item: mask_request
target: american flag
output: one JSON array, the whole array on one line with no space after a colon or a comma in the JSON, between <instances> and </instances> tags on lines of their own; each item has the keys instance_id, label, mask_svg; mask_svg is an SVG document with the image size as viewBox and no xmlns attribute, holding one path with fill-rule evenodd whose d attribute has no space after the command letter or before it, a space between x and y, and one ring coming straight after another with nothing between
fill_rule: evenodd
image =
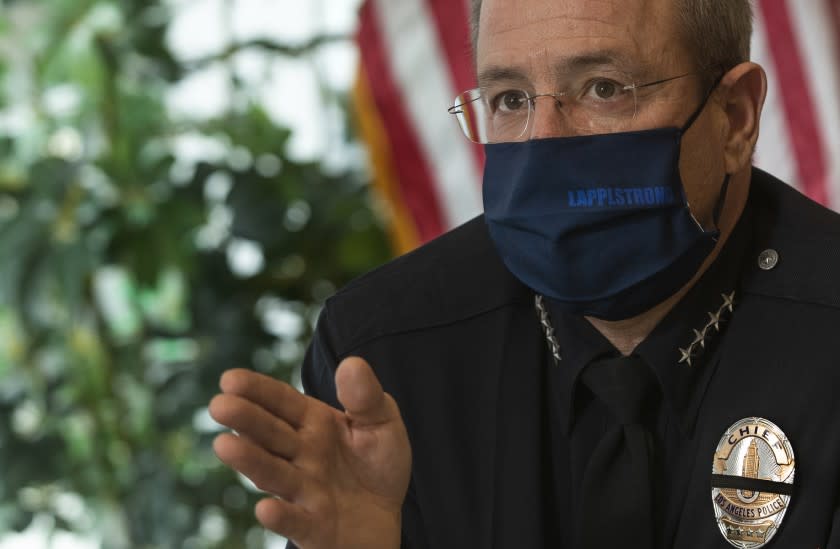
<instances>
[{"instance_id":1,"label":"american flag","mask_svg":"<svg viewBox=\"0 0 840 549\"><path fill-rule=\"evenodd\" d=\"M468 27L469 0L366 0L361 8L358 41L361 56L360 73L354 95L358 125L370 151L376 186L387 205L395 250L406 251L481 213L482 150L466 141L446 110L458 93L475 86ZM759 0L754 3L756 16L752 58L768 72L769 92L761 124L761 134L755 159L758 166L781 178L824 205L840 211L840 0Z\"/></svg>"}]
</instances>

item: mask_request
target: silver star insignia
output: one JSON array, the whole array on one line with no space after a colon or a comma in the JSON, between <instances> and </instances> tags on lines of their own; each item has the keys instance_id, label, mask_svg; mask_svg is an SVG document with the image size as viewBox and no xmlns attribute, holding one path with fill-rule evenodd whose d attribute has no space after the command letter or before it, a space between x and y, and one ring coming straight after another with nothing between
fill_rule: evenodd
<instances>
[{"instance_id":1,"label":"silver star insignia","mask_svg":"<svg viewBox=\"0 0 840 549\"><path fill-rule=\"evenodd\" d=\"M727 308L730 313L734 311L734 305L735 293L734 291L729 294L722 294L721 296L724 300L723 306L721 308L721 312Z\"/></svg>"},{"instance_id":2,"label":"silver star insignia","mask_svg":"<svg viewBox=\"0 0 840 549\"><path fill-rule=\"evenodd\" d=\"M679 349L681 356L679 363L680 364L686 363L688 366L692 366L693 354L693 347L689 347L688 349Z\"/></svg>"},{"instance_id":3,"label":"silver star insignia","mask_svg":"<svg viewBox=\"0 0 840 549\"><path fill-rule=\"evenodd\" d=\"M706 326L706 329L713 328L717 331L720 331L721 313L720 311L716 313L709 312L708 314L710 318L709 322Z\"/></svg>"},{"instance_id":4,"label":"silver star insignia","mask_svg":"<svg viewBox=\"0 0 840 549\"><path fill-rule=\"evenodd\" d=\"M706 337L705 328L702 332L698 330L694 329L695 338L691 345L693 347L699 344L701 348L705 348L705 341Z\"/></svg>"}]
</instances>

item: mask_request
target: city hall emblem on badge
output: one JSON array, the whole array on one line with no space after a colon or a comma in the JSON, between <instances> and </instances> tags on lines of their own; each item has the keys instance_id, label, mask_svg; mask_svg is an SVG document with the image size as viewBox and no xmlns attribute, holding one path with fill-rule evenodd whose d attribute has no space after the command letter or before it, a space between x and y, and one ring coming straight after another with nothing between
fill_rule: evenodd
<instances>
[{"instance_id":1,"label":"city hall emblem on badge","mask_svg":"<svg viewBox=\"0 0 840 549\"><path fill-rule=\"evenodd\" d=\"M794 453L790 443L783 431L773 423L763 418L752 417L740 420L731 426L722 437L715 451L712 474L712 499L718 526L725 539L733 546L740 549L764 548L778 532L790 503L793 490L795 467Z\"/></svg>"}]
</instances>

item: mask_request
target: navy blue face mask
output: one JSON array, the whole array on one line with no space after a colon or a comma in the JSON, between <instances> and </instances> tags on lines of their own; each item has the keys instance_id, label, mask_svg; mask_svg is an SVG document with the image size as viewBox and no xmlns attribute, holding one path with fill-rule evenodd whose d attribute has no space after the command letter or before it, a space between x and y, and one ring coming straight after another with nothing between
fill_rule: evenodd
<instances>
[{"instance_id":1,"label":"navy blue face mask","mask_svg":"<svg viewBox=\"0 0 840 549\"><path fill-rule=\"evenodd\" d=\"M683 127L599 135L567 137L485 145L486 159L483 189L485 216L491 237L506 266L523 283L554 302L563 311L609 320L629 319L656 306L688 283L717 244L719 230L704 231L689 209L679 169L681 138L706 105L705 101ZM730 177L726 176L713 217L716 227Z\"/></svg>"}]
</instances>

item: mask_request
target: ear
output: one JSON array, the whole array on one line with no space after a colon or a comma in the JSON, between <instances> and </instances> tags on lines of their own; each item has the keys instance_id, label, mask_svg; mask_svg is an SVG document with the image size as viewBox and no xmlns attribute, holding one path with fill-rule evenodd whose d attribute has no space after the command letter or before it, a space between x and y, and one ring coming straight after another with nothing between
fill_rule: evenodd
<instances>
[{"instance_id":1,"label":"ear","mask_svg":"<svg viewBox=\"0 0 840 549\"><path fill-rule=\"evenodd\" d=\"M724 145L724 156L726 172L732 175L750 166L755 147L759 134L759 122L767 91L767 80L764 68L754 63L746 62L738 65L729 71L722 79L720 84L721 98L721 106L725 115L726 123L723 137Z\"/></svg>"}]
</instances>

